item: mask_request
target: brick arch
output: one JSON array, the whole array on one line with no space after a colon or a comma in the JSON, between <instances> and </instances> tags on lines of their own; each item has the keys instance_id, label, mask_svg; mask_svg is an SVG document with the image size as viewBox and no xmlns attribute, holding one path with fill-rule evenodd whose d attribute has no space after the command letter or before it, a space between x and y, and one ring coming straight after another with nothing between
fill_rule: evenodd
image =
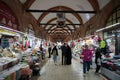
<instances>
[{"instance_id":1,"label":"brick arch","mask_svg":"<svg viewBox=\"0 0 120 80\"><path fill-rule=\"evenodd\" d=\"M4 5L6 9L10 9L8 10L8 14L9 12L11 16L12 15L15 19L15 22L17 26L17 30L19 30L19 25L18 18L14 11L13 9L12 11L12 9L9 5L2 1L0 1L0 3Z\"/></svg>"},{"instance_id":2,"label":"brick arch","mask_svg":"<svg viewBox=\"0 0 120 80\"><path fill-rule=\"evenodd\" d=\"M88 1L91 5L95 11L99 12L100 8L99 4L97 0L88 0Z\"/></svg>"},{"instance_id":3,"label":"brick arch","mask_svg":"<svg viewBox=\"0 0 120 80\"><path fill-rule=\"evenodd\" d=\"M54 21L58 19L56 18L57 17L53 18L46 23L47 24L49 24ZM72 21L66 18L66 21L70 23L70 24L74 24ZM76 29L75 25L71 25L74 27L75 31ZM44 28L44 30L46 26L47 28L47 25L45 25ZM52 28L51 26L48 30L51 28ZM68 29L70 29L69 26ZM67 27L67 26L66 25L66 27Z\"/></svg>"},{"instance_id":4,"label":"brick arch","mask_svg":"<svg viewBox=\"0 0 120 80\"><path fill-rule=\"evenodd\" d=\"M64 6L57 6L49 9L47 10L58 10L60 7L62 10L69 11L76 11L68 7ZM72 15L74 15L78 20L82 25L83 23L82 19L78 13L72 13ZM41 22L44 17L50 13L44 13L42 14L41 15L38 20L38 23Z\"/></svg>"}]
</instances>

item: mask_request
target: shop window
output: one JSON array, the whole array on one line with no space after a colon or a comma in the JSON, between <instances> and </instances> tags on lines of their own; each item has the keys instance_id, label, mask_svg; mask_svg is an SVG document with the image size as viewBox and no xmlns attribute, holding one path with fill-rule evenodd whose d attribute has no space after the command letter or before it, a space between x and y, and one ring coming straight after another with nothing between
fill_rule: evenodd
<instances>
[{"instance_id":1,"label":"shop window","mask_svg":"<svg viewBox=\"0 0 120 80\"><path fill-rule=\"evenodd\" d=\"M118 22L120 22L120 18L119 17Z\"/></svg>"},{"instance_id":2,"label":"shop window","mask_svg":"<svg viewBox=\"0 0 120 80\"><path fill-rule=\"evenodd\" d=\"M117 12L117 17L119 17L120 19L120 10L118 11Z\"/></svg>"},{"instance_id":3,"label":"shop window","mask_svg":"<svg viewBox=\"0 0 120 80\"><path fill-rule=\"evenodd\" d=\"M113 20L113 24L117 23L116 22L116 20Z\"/></svg>"},{"instance_id":4,"label":"shop window","mask_svg":"<svg viewBox=\"0 0 120 80\"><path fill-rule=\"evenodd\" d=\"M120 22L120 18L119 20L120 16L120 7L116 8L118 9L115 9L107 21L106 27L107 26Z\"/></svg>"},{"instance_id":5,"label":"shop window","mask_svg":"<svg viewBox=\"0 0 120 80\"><path fill-rule=\"evenodd\" d=\"M108 20L108 22L112 21L112 15Z\"/></svg>"},{"instance_id":6,"label":"shop window","mask_svg":"<svg viewBox=\"0 0 120 80\"><path fill-rule=\"evenodd\" d=\"M113 13L113 19L116 19L116 13Z\"/></svg>"},{"instance_id":7,"label":"shop window","mask_svg":"<svg viewBox=\"0 0 120 80\"><path fill-rule=\"evenodd\" d=\"M120 7L118 7L117 10L120 10Z\"/></svg>"},{"instance_id":8,"label":"shop window","mask_svg":"<svg viewBox=\"0 0 120 80\"><path fill-rule=\"evenodd\" d=\"M112 25L112 22L109 22L108 24L107 22L107 26Z\"/></svg>"}]
</instances>

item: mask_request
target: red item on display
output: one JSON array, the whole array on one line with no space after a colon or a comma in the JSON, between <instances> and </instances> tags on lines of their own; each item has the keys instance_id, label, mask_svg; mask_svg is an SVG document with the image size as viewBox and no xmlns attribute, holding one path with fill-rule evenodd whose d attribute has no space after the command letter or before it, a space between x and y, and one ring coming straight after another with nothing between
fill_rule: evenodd
<instances>
[{"instance_id":1,"label":"red item on display","mask_svg":"<svg viewBox=\"0 0 120 80\"><path fill-rule=\"evenodd\" d=\"M29 46L29 41L27 40L25 44L27 49Z\"/></svg>"},{"instance_id":2,"label":"red item on display","mask_svg":"<svg viewBox=\"0 0 120 80\"><path fill-rule=\"evenodd\" d=\"M22 75L31 75L31 72L29 68L22 69L22 73L21 71Z\"/></svg>"},{"instance_id":3,"label":"red item on display","mask_svg":"<svg viewBox=\"0 0 120 80\"><path fill-rule=\"evenodd\" d=\"M98 40L99 43L101 41L101 37L99 35L97 40Z\"/></svg>"},{"instance_id":4,"label":"red item on display","mask_svg":"<svg viewBox=\"0 0 120 80\"><path fill-rule=\"evenodd\" d=\"M78 39L78 42L80 42L80 39Z\"/></svg>"},{"instance_id":5,"label":"red item on display","mask_svg":"<svg viewBox=\"0 0 120 80\"><path fill-rule=\"evenodd\" d=\"M75 45L74 41L72 41L71 46L74 47Z\"/></svg>"},{"instance_id":6,"label":"red item on display","mask_svg":"<svg viewBox=\"0 0 120 80\"><path fill-rule=\"evenodd\" d=\"M20 47L23 52L25 50L23 45L21 43Z\"/></svg>"}]
</instances>

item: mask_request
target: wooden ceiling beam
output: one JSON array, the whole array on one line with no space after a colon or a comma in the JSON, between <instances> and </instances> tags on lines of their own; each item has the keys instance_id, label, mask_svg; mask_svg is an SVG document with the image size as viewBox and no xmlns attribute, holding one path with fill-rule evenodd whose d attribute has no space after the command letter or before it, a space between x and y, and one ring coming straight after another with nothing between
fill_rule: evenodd
<instances>
[{"instance_id":1,"label":"wooden ceiling beam","mask_svg":"<svg viewBox=\"0 0 120 80\"><path fill-rule=\"evenodd\" d=\"M65 10L61 11L57 10L59 11L55 10L37 10L33 9L35 10L31 9L27 9L26 12L30 12L39 13L45 13L43 12L51 13L78 13L87 14L85 13L94 14L97 12L95 11L70 11L72 10L68 11L69 10L65 11L63 11Z\"/></svg>"},{"instance_id":2,"label":"wooden ceiling beam","mask_svg":"<svg viewBox=\"0 0 120 80\"><path fill-rule=\"evenodd\" d=\"M98 1L99 0L88 0L88 1L91 5L93 8L93 10L99 12L100 11L100 7Z\"/></svg>"},{"instance_id":3,"label":"wooden ceiling beam","mask_svg":"<svg viewBox=\"0 0 120 80\"><path fill-rule=\"evenodd\" d=\"M72 33L68 32L69 31L65 29L59 30L56 29L58 28L55 28L53 29L48 33L51 34L53 30L54 32L57 31L63 31L61 32L65 31L69 34L70 34Z\"/></svg>"},{"instance_id":4,"label":"wooden ceiling beam","mask_svg":"<svg viewBox=\"0 0 120 80\"><path fill-rule=\"evenodd\" d=\"M55 6L57 7L54 7L47 10L57 10L61 7L61 9L66 11L67 10L72 11L76 11L68 7L64 6ZM45 12L43 13L42 13L38 20L38 24L39 23L43 20L41 19L45 19L43 18L49 14L50 13ZM82 25L83 23L82 19L78 13L70 13L75 16Z\"/></svg>"},{"instance_id":5,"label":"wooden ceiling beam","mask_svg":"<svg viewBox=\"0 0 120 80\"><path fill-rule=\"evenodd\" d=\"M56 25L56 23L49 23L51 24L43 23L38 24L40 25ZM65 24L68 25L83 25L78 23L79 24L74 23L76 24L72 23L74 24ZM45 27L46 27L47 26L45 26Z\"/></svg>"},{"instance_id":6,"label":"wooden ceiling beam","mask_svg":"<svg viewBox=\"0 0 120 80\"><path fill-rule=\"evenodd\" d=\"M30 6L36 1L34 0L27 0L24 4L24 8L25 10L30 8Z\"/></svg>"}]
</instances>

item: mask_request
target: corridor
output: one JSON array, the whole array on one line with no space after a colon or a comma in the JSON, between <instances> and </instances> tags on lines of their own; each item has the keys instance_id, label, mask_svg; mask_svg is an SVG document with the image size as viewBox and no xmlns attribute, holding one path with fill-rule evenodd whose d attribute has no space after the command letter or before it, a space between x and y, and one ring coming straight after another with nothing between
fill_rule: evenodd
<instances>
[{"instance_id":1,"label":"corridor","mask_svg":"<svg viewBox=\"0 0 120 80\"><path fill-rule=\"evenodd\" d=\"M89 73L84 77L83 74L82 69L83 71L82 66L82 64L77 61L78 60L72 59L72 65L61 65L61 57L59 54L58 63L57 65L54 64L52 58L47 61L47 62L41 70L40 72L40 76L36 76L32 77L32 80L107 80L103 78L100 74L96 74L94 73L94 69L91 69Z\"/></svg>"}]
</instances>

